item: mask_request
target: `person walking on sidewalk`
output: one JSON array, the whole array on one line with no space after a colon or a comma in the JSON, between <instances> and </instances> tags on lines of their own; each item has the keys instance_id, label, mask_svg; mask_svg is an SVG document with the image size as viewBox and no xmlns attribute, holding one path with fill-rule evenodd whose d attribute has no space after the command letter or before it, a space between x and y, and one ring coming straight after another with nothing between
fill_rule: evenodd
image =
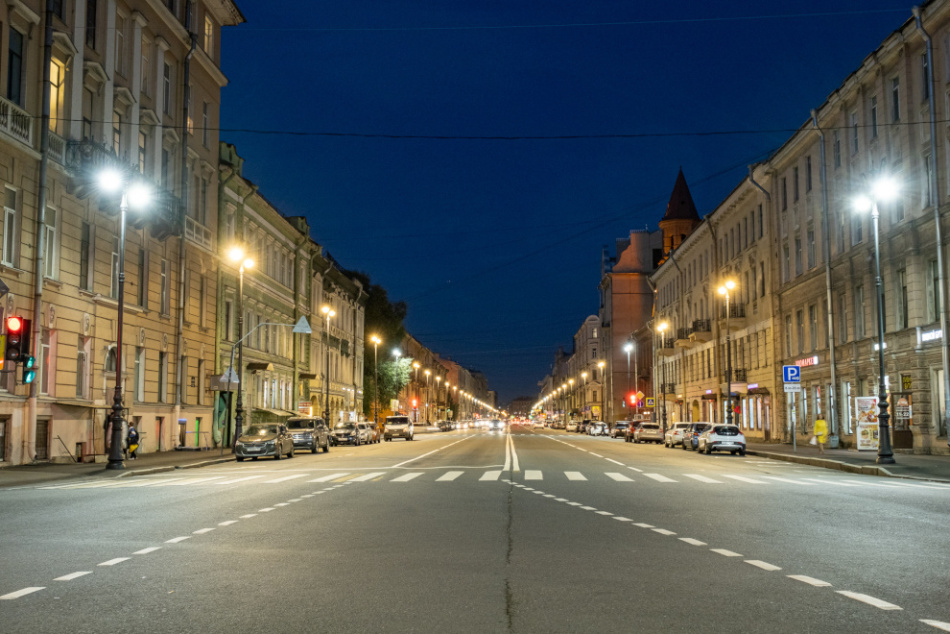
<instances>
[{"instance_id":1,"label":"person walking on sidewalk","mask_svg":"<svg viewBox=\"0 0 950 634\"><path fill-rule=\"evenodd\" d=\"M828 432L827 422L823 419L816 419L814 423L813 432L815 438L817 442L817 446L819 454L824 455L824 446L827 440Z\"/></svg>"},{"instance_id":2,"label":"person walking on sidewalk","mask_svg":"<svg viewBox=\"0 0 950 634\"><path fill-rule=\"evenodd\" d=\"M127 446L130 458L132 460L136 459L136 453L139 446L139 435L133 424L130 423L127 436Z\"/></svg>"}]
</instances>

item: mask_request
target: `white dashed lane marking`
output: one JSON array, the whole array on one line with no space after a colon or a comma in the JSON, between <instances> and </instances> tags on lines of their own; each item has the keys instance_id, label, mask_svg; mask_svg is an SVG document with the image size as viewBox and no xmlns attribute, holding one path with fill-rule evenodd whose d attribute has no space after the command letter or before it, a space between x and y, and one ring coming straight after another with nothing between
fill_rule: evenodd
<instances>
[{"instance_id":1,"label":"white dashed lane marking","mask_svg":"<svg viewBox=\"0 0 950 634\"><path fill-rule=\"evenodd\" d=\"M465 473L462 471L450 471L437 478L437 482L453 481Z\"/></svg>"},{"instance_id":2,"label":"white dashed lane marking","mask_svg":"<svg viewBox=\"0 0 950 634\"><path fill-rule=\"evenodd\" d=\"M608 472L604 475L606 475L613 480L619 482L633 482L632 479L622 474L612 472Z\"/></svg>"},{"instance_id":3,"label":"white dashed lane marking","mask_svg":"<svg viewBox=\"0 0 950 634\"><path fill-rule=\"evenodd\" d=\"M781 570L781 568L772 564L759 560L746 560L745 563L749 564L764 570L769 571L776 571Z\"/></svg>"},{"instance_id":4,"label":"white dashed lane marking","mask_svg":"<svg viewBox=\"0 0 950 634\"><path fill-rule=\"evenodd\" d=\"M565 474L569 481L585 481L588 479L584 475L579 472L573 471L566 471Z\"/></svg>"},{"instance_id":5,"label":"white dashed lane marking","mask_svg":"<svg viewBox=\"0 0 950 634\"><path fill-rule=\"evenodd\" d=\"M658 482L667 483L674 483L678 481L659 474L653 473L644 473L645 476L654 480Z\"/></svg>"},{"instance_id":6,"label":"white dashed lane marking","mask_svg":"<svg viewBox=\"0 0 950 634\"><path fill-rule=\"evenodd\" d=\"M722 484L722 482L718 480L701 475L693 474L683 474L684 476L701 482L713 484Z\"/></svg>"},{"instance_id":7,"label":"white dashed lane marking","mask_svg":"<svg viewBox=\"0 0 950 634\"><path fill-rule=\"evenodd\" d=\"M0 600L11 600L16 599L29 594L45 589L45 587L28 587L17 591L13 592L0 596Z\"/></svg>"},{"instance_id":8,"label":"white dashed lane marking","mask_svg":"<svg viewBox=\"0 0 950 634\"><path fill-rule=\"evenodd\" d=\"M789 578L806 583L813 586L818 587L829 587L833 584L808 576L804 575L788 575Z\"/></svg>"},{"instance_id":9,"label":"white dashed lane marking","mask_svg":"<svg viewBox=\"0 0 950 634\"><path fill-rule=\"evenodd\" d=\"M883 610L900 610L904 609L899 606L865 594L842 590L838 590L837 593L847 597L873 606Z\"/></svg>"},{"instance_id":10,"label":"white dashed lane marking","mask_svg":"<svg viewBox=\"0 0 950 634\"><path fill-rule=\"evenodd\" d=\"M312 483L315 482L327 482L344 476L349 475L349 472L341 472L320 477L315 479L310 480L306 481Z\"/></svg>"},{"instance_id":11,"label":"white dashed lane marking","mask_svg":"<svg viewBox=\"0 0 950 634\"><path fill-rule=\"evenodd\" d=\"M358 476L357 476L348 481L352 482L363 482L371 480L386 475L386 472L374 472Z\"/></svg>"},{"instance_id":12,"label":"white dashed lane marking","mask_svg":"<svg viewBox=\"0 0 950 634\"><path fill-rule=\"evenodd\" d=\"M503 471L499 471L488 471L484 472L482 476L479 479L479 481L497 481L500 477Z\"/></svg>"},{"instance_id":13,"label":"white dashed lane marking","mask_svg":"<svg viewBox=\"0 0 950 634\"><path fill-rule=\"evenodd\" d=\"M543 478L542 472L539 470L526 470L524 473L524 477L526 481L531 480L542 480Z\"/></svg>"},{"instance_id":14,"label":"white dashed lane marking","mask_svg":"<svg viewBox=\"0 0 950 634\"><path fill-rule=\"evenodd\" d=\"M424 474L421 472L411 472L399 477L392 479L391 482L407 482L412 480Z\"/></svg>"},{"instance_id":15,"label":"white dashed lane marking","mask_svg":"<svg viewBox=\"0 0 950 634\"><path fill-rule=\"evenodd\" d=\"M79 571L70 574L55 578L54 581L70 581L75 579L92 573L92 571Z\"/></svg>"}]
</instances>

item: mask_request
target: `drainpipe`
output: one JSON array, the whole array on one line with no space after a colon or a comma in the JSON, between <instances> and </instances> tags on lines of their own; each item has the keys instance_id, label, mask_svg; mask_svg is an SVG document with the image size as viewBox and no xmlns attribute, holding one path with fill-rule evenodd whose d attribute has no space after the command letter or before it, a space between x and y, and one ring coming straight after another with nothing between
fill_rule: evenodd
<instances>
[{"instance_id":1,"label":"drainpipe","mask_svg":"<svg viewBox=\"0 0 950 634\"><path fill-rule=\"evenodd\" d=\"M188 120L190 107L190 61L196 48L197 35L189 29L191 41L190 49L184 60L183 69L182 139L181 156L180 183L181 198L179 252L179 291L177 331L176 392L174 411L175 424L180 420L183 399L184 383L183 353L184 341L185 275L187 266L186 239L185 227L186 223L188 199L188 172L187 167L188 145ZM186 5L186 15L191 15L190 1Z\"/></svg>"},{"instance_id":2,"label":"drainpipe","mask_svg":"<svg viewBox=\"0 0 950 634\"><path fill-rule=\"evenodd\" d=\"M41 156L38 181L36 232L34 262L34 287L31 344L31 349L26 353L39 360L38 350L41 344L43 283L45 267L45 224L49 153L50 97L50 70L53 36L51 0L47 0L45 9L43 80L41 85L42 99L42 112L40 126L40 150ZM38 404L38 386L35 380L30 386L27 401L26 422L23 431L27 456L31 462L36 458L35 435ZM16 364L14 364L14 382L16 379Z\"/></svg>"},{"instance_id":3,"label":"drainpipe","mask_svg":"<svg viewBox=\"0 0 950 634\"><path fill-rule=\"evenodd\" d=\"M937 259L940 312L942 365L944 400L944 430L950 430L950 353L948 353L948 325L946 293L945 270L943 260L943 249L938 182L936 135L936 120L934 96L933 55L932 39L922 24L922 9L916 5L912 10L918 29L925 41L928 67L928 75L926 79L928 83L931 155L933 163L930 178L930 190L935 222L935 234ZM939 424L935 430L939 434ZM947 442L950 444L950 435Z\"/></svg>"},{"instance_id":4,"label":"drainpipe","mask_svg":"<svg viewBox=\"0 0 950 634\"><path fill-rule=\"evenodd\" d=\"M715 327L714 336L716 343L714 347L715 355L716 387L716 406L712 422L718 423L719 413L723 405L723 400L722 385L724 377L722 373L722 361L720 348L721 338L721 329L719 323L719 319L717 315L715 293L711 292L711 299L710 303L711 307L712 321ZM709 230L712 237L713 246L712 250L713 258L712 268L717 279L721 278L719 255L718 238L716 232L716 227L710 214L709 221Z\"/></svg>"},{"instance_id":5,"label":"drainpipe","mask_svg":"<svg viewBox=\"0 0 950 634\"><path fill-rule=\"evenodd\" d=\"M680 406L680 421L684 421L683 409L686 399L686 392L685 365L684 361L685 353L681 351L680 358L680 379L683 385L683 402ZM686 280L684 271L679 265L675 258L675 249L671 249L669 256L670 260L676 268L681 281L680 288L685 289ZM681 322L683 319L682 294L677 300L678 312ZM662 431L666 434L666 428ZM675 384L675 374L674 376L674 386Z\"/></svg>"},{"instance_id":6,"label":"drainpipe","mask_svg":"<svg viewBox=\"0 0 950 634\"><path fill-rule=\"evenodd\" d=\"M812 109L811 113L814 126L818 133L820 142L819 146L820 152L819 174L822 193L822 254L824 261L827 309L827 326L831 373L831 384L828 396L828 407L831 417L831 434L838 434L837 403L836 339L834 313L835 309L833 300L830 243L830 230L829 223L830 213L828 196L825 139L824 133L819 126L816 109Z\"/></svg>"}]
</instances>

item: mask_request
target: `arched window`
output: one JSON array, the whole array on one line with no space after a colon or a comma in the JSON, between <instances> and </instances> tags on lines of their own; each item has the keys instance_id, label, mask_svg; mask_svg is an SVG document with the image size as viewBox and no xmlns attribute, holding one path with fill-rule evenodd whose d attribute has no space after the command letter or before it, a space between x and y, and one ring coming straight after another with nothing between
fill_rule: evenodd
<instances>
[{"instance_id":1,"label":"arched window","mask_svg":"<svg viewBox=\"0 0 950 634\"><path fill-rule=\"evenodd\" d=\"M105 372L116 373L117 351L115 345L111 345L108 349L106 354L105 363Z\"/></svg>"}]
</instances>

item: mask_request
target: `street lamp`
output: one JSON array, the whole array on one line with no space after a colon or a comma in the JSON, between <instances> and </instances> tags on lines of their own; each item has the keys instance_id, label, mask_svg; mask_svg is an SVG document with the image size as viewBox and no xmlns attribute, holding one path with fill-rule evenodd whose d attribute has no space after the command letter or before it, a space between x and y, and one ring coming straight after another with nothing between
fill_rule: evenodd
<instances>
[{"instance_id":1,"label":"street lamp","mask_svg":"<svg viewBox=\"0 0 950 634\"><path fill-rule=\"evenodd\" d=\"M736 286L736 282L730 279L724 282L724 284L718 288L718 293L724 296L726 301L726 322L727 390L727 399L728 405L726 415L726 424L733 425L733 411L734 407L732 388L731 341L729 318L730 320L730 293Z\"/></svg>"},{"instance_id":2,"label":"street lamp","mask_svg":"<svg viewBox=\"0 0 950 634\"><path fill-rule=\"evenodd\" d=\"M383 341L377 336L372 334L371 340L374 344L374 425L378 428L378 345Z\"/></svg>"},{"instance_id":3,"label":"street lamp","mask_svg":"<svg viewBox=\"0 0 950 634\"><path fill-rule=\"evenodd\" d=\"M568 379L569 389L570 396L568 401L569 405L569 410L572 411L575 407L575 394L573 390L573 386L575 382L575 379L571 378Z\"/></svg>"},{"instance_id":4,"label":"street lamp","mask_svg":"<svg viewBox=\"0 0 950 634\"><path fill-rule=\"evenodd\" d=\"M119 228L119 235L117 273L117 318L115 366L115 387L112 411L112 427L109 456L106 469L115 470L124 470L122 409L122 340L124 305L126 217L130 206L141 208L148 204L151 196L151 189L144 183L134 180L115 169L108 169L99 174L99 185L103 192L113 193L121 190Z\"/></svg>"},{"instance_id":5,"label":"street lamp","mask_svg":"<svg viewBox=\"0 0 950 634\"><path fill-rule=\"evenodd\" d=\"M581 406L582 411L586 411L587 391L586 387L587 383L588 372L585 371L580 374L583 380L583 387L582 394L583 394Z\"/></svg>"},{"instance_id":6,"label":"street lamp","mask_svg":"<svg viewBox=\"0 0 950 634\"><path fill-rule=\"evenodd\" d=\"M426 423L428 426L429 420L429 379L431 374L431 370L425 369L424 373L426 377L426 401L425 405Z\"/></svg>"},{"instance_id":7,"label":"street lamp","mask_svg":"<svg viewBox=\"0 0 950 634\"><path fill-rule=\"evenodd\" d=\"M329 402L330 363L330 318L335 316L335 311L328 305L321 306L321 313L325 316L326 358L326 369L324 383L325 390L324 413L324 420L328 428L331 428Z\"/></svg>"},{"instance_id":8,"label":"street lamp","mask_svg":"<svg viewBox=\"0 0 950 634\"><path fill-rule=\"evenodd\" d=\"M232 449L238 439L242 435L243 427L243 389L244 385L243 376L244 367L243 360L244 315L243 308L243 295L244 275L245 269L254 267L254 262L251 258L247 257L243 248L239 246L234 246L229 249L227 256L229 260L239 266L239 272L237 302L238 328L237 336L238 346L238 386L235 413L235 433L232 444ZM230 403L229 403L228 411L230 415Z\"/></svg>"},{"instance_id":9,"label":"street lamp","mask_svg":"<svg viewBox=\"0 0 950 634\"><path fill-rule=\"evenodd\" d=\"M664 435L666 431L666 360L664 359L662 374L662 383L661 387L662 403L662 414L661 425ZM657 329L661 335L661 349L665 348L665 333L669 326L668 322L665 321L658 324Z\"/></svg>"},{"instance_id":10,"label":"street lamp","mask_svg":"<svg viewBox=\"0 0 950 634\"><path fill-rule=\"evenodd\" d=\"M436 397L436 415L437 421L441 419L441 415L440 412L441 408L440 399L440 392L442 377L438 375L436 377L437 384Z\"/></svg>"},{"instance_id":11,"label":"street lamp","mask_svg":"<svg viewBox=\"0 0 950 634\"><path fill-rule=\"evenodd\" d=\"M597 367L601 370L601 393L601 407L601 421L606 421L606 408L605 404L606 400L606 386L607 382L604 373L606 362L602 360L597 363Z\"/></svg>"},{"instance_id":12,"label":"street lamp","mask_svg":"<svg viewBox=\"0 0 950 634\"><path fill-rule=\"evenodd\" d=\"M886 176L880 176L871 184L870 195L863 195L855 200L855 208L860 212L870 210L873 223L876 275L877 299L879 386L878 404L879 408L878 422L880 435L877 464L895 464L890 438L888 406L885 379L884 350L884 323L883 290L880 261L879 228L879 212L878 203L894 199L900 187L895 180Z\"/></svg>"}]
</instances>

